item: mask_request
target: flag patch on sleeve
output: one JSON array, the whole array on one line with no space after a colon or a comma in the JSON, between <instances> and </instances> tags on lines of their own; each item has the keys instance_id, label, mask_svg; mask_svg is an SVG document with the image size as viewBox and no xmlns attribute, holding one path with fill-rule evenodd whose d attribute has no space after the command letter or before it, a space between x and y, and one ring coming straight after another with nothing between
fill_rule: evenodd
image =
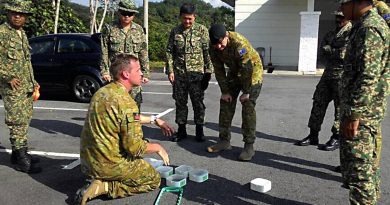
<instances>
[{"instance_id":1,"label":"flag patch on sleeve","mask_svg":"<svg viewBox=\"0 0 390 205\"><path fill-rule=\"evenodd\" d=\"M244 48L242 48L239 52L240 57L241 57L246 53L246 49Z\"/></svg>"}]
</instances>

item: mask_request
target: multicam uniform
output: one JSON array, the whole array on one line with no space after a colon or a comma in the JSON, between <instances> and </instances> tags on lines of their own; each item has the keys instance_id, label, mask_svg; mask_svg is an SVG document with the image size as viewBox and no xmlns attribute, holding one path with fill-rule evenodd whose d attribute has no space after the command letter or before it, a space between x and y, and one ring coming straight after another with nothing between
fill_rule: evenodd
<instances>
[{"instance_id":1,"label":"multicam uniform","mask_svg":"<svg viewBox=\"0 0 390 205\"><path fill-rule=\"evenodd\" d=\"M175 80L173 84L173 98L175 99L176 109L176 124L187 124L188 109L187 105L189 93L194 111L194 120L197 125L204 125L205 107L203 102L204 98L204 91L201 87L201 83L204 73L212 73L213 69L208 50L209 48L209 40L207 28L200 24L194 23L190 29L185 30L182 24L172 29L168 42L166 55L167 59L166 66L168 73L174 73L175 77Z\"/></svg>"},{"instance_id":2,"label":"multicam uniform","mask_svg":"<svg viewBox=\"0 0 390 205\"><path fill-rule=\"evenodd\" d=\"M390 25L390 9L386 3L382 1L378 0L374 0L374 5L377 9L379 15L381 15L384 20L385 20L388 25Z\"/></svg>"},{"instance_id":3,"label":"multicam uniform","mask_svg":"<svg viewBox=\"0 0 390 205\"><path fill-rule=\"evenodd\" d=\"M0 93L3 99L5 110L6 111L5 122L8 126L10 130L10 139L13 150L27 147L27 132L32 117L33 105L32 95L34 87L38 85L34 78L31 62L30 48L27 37L24 31L22 29L19 36L18 32L7 23L5 23L0 26ZM14 91L9 83L13 78L17 78L22 82L19 88Z\"/></svg>"},{"instance_id":4,"label":"multicam uniform","mask_svg":"<svg viewBox=\"0 0 390 205\"><path fill-rule=\"evenodd\" d=\"M308 126L312 131L319 132L325 116L328 105L333 99L335 109L334 116L335 120L332 128L332 132L334 135L338 135L340 126L339 120L340 116L339 110L340 104L340 94L339 90L343 71L343 60L345 56L346 46L352 25L349 21L344 27L328 32L321 43L320 49L322 54L326 61L326 67L313 95L313 104L308 124Z\"/></svg>"},{"instance_id":5,"label":"multicam uniform","mask_svg":"<svg viewBox=\"0 0 390 205\"><path fill-rule=\"evenodd\" d=\"M81 135L80 153L81 161L81 168L83 173L92 178L107 181L109 185L108 195L113 198L129 196L139 193L152 191L160 186L160 174L148 163L141 157L145 153L147 142L143 139L143 135L139 117L139 111L135 102L127 92L124 86L116 81L107 85L96 92L91 101L88 114Z\"/></svg>"},{"instance_id":6,"label":"multicam uniform","mask_svg":"<svg viewBox=\"0 0 390 205\"><path fill-rule=\"evenodd\" d=\"M235 32L229 32L229 40L227 46L223 51L219 51L213 48L210 49L210 56L214 65L215 75L221 90L222 94L230 94L233 99L230 103L220 100L219 129L219 136L221 140L230 141L231 135L230 130L232 119L234 115L238 96L241 90L245 94L249 94L249 101L243 103L242 112L242 131L245 143L253 144L255 140L256 124L256 112L255 108L257 99L260 93L262 85L262 79L263 67L259 55L246 38L240 34ZM226 72L224 65L228 67Z\"/></svg>"},{"instance_id":7,"label":"multicam uniform","mask_svg":"<svg viewBox=\"0 0 390 205\"><path fill-rule=\"evenodd\" d=\"M145 78L149 78L149 63L147 46L146 39L143 28L139 25L133 22L132 21L131 28L127 32L123 29L119 22L117 22L112 25L107 24L104 28L102 32L102 36L101 43L102 53L101 74L104 75L109 74L109 68L111 63L115 58L116 55L120 53L125 53L132 54L139 58L141 69ZM136 102L139 108L142 101L142 90L141 86L133 88L131 93Z\"/></svg>"},{"instance_id":8,"label":"multicam uniform","mask_svg":"<svg viewBox=\"0 0 390 205\"><path fill-rule=\"evenodd\" d=\"M354 25L351 32L350 43L347 48L345 60L345 71L342 79L341 118L342 123L347 119L353 120L359 119L358 133L351 141L341 137L340 149L341 169L345 182L350 187L350 200L351 204L376 204L379 196L380 169L379 165L381 148L381 124L386 112L386 97L390 91L389 86L390 75L389 70L390 65L389 60L390 33L388 27L382 17L377 12L374 8L365 13Z\"/></svg>"}]
</instances>

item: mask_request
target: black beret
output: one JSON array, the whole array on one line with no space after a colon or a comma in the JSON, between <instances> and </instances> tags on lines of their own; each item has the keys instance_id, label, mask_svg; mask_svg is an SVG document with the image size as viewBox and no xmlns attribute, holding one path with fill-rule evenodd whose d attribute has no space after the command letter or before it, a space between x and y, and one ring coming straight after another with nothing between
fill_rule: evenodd
<instances>
[{"instance_id":1,"label":"black beret","mask_svg":"<svg viewBox=\"0 0 390 205\"><path fill-rule=\"evenodd\" d=\"M221 38L225 37L226 33L226 30L224 25L220 24L215 24L211 26L209 30L209 35L211 44L214 45L218 43Z\"/></svg>"}]
</instances>

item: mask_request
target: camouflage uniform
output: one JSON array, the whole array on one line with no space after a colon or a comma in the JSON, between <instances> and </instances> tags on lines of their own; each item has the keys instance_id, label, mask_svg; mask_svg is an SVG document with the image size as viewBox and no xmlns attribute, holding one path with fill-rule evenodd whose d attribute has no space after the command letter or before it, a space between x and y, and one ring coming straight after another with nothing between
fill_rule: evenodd
<instances>
[{"instance_id":1,"label":"camouflage uniform","mask_svg":"<svg viewBox=\"0 0 390 205\"><path fill-rule=\"evenodd\" d=\"M390 9L386 3L382 1L378 0L374 0L374 5L377 9L379 15L381 15L384 20L385 20L388 25L390 25Z\"/></svg>"},{"instance_id":2,"label":"camouflage uniform","mask_svg":"<svg viewBox=\"0 0 390 205\"><path fill-rule=\"evenodd\" d=\"M188 99L188 95L190 95L191 100L194 111L194 120L197 125L204 125L205 107L203 102L204 98L204 91L201 87L201 83L204 73L213 73L213 67L208 53L209 45L208 29L200 24L194 23L190 29L185 30L183 26L180 25L172 29L170 35L167 47L166 57L167 59L166 67L168 73L174 73L175 79L173 86L173 98L175 99L176 109L176 124L187 124L188 109L187 105Z\"/></svg>"},{"instance_id":3,"label":"camouflage uniform","mask_svg":"<svg viewBox=\"0 0 390 205\"><path fill-rule=\"evenodd\" d=\"M143 139L143 135L139 117L139 111L135 102L127 92L124 86L118 82L112 82L96 92L91 101L88 114L81 134L80 152L81 162L81 171L91 178L109 182L108 195L113 198L129 196L139 193L152 191L160 186L160 175L153 167L142 158L147 146L147 141Z\"/></svg>"},{"instance_id":4,"label":"camouflage uniform","mask_svg":"<svg viewBox=\"0 0 390 205\"><path fill-rule=\"evenodd\" d=\"M16 30L7 23L5 23L0 26L0 93L3 99L6 114L5 118L5 122L10 130L10 139L13 150L27 147L27 132L32 117L33 107L33 102L32 95L34 87L38 85L34 78L31 62L30 48L27 37L24 31L21 29L21 37ZM21 86L15 90L12 89L9 83L14 78L21 80Z\"/></svg>"},{"instance_id":5,"label":"camouflage uniform","mask_svg":"<svg viewBox=\"0 0 390 205\"><path fill-rule=\"evenodd\" d=\"M230 130L232 119L234 115L238 96L241 90L245 94L249 94L249 101L243 103L242 110L242 133L244 138L243 142L250 144L254 143L255 139L256 125L256 112L255 108L257 99L260 93L262 85L262 75L263 69L261 60L257 52L246 38L240 34L235 32L229 32L229 37L227 46L223 51L219 51L213 48L210 49L210 56L214 65L215 75L221 90L222 94L230 94L233 98L230 103L220 100L219 129L219 136L221 140L230 141L231 135ZM224 64L229 68L225 69Z\"/></svg>"},{"instance_id":6,"label":"camouflage uniform","mask_svg":"<svg viewBox=\"0 0 390 205\"><path fill-rule=\"evenodd\" d=\"M326 59L326 67L313 95L313 104L308 124L308 127L315 132L319 132L325 116L328 105L333 99L335 108L334 117L334 123L332 127L332 132L336 137L339 133L340 124L339 121L339 105L340 107L339 92L340 82L343 71L343 60L345 56L346 46L352 25L349 21L344 27L328 32L321 43L320 47L322 56Z\"/></svg>"},{"instance_id":7,"label":"camouflage uniform","mask_svg":"<svg viewBox=\"0 0 390 205\"><path fill-rule=\"evenodd\" d=\"M132 54L139 58L141 69L145 78L149 78L149 63L147 46L146 39L143 28L139 25L133 22L129 31L125 32L119 22L116 22L112 25L106 25L102 31L101 46L102 52L101 75L109 74L109 68L111 63L114 59L117 54L121 53L125 53ZM142 90L141 85L132 89L131 93L136 102L139 108L142 101Z\"/></svg>"},{"instance_id":8,"label":"camouflage uniform","mask_svg":"<svg viewBox=\"0 0 390 205\"><path fill-rule=\"evenodd\" d=\"M342 79L341 118L341 122L348 120L359 120L358 134L351 140L341 139L340 151L341 169L345 183L350 187L350 200L351 204L376 204L379 196L380 169L379 165L381 144L381 124L386 112L386 97L389 92L389 56L390 34L389 29L382 17L378 14L375 7L365 13L354 25L351 32L350 42L347 47L347 51L345 59L345 71Z\"/></svg>"}]
</instances>

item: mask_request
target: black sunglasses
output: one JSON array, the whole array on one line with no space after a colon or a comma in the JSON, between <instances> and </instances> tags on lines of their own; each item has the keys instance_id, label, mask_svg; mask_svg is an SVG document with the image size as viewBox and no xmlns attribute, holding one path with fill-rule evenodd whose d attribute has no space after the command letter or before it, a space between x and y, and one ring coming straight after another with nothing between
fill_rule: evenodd
<instances>
[{"instance_id":1,"label":"black sunglasses","mask_svg":"<svg viewBox=\"0 0 390 205\"><path fill-rule=\"evenodd\" d=\"M126 16L130 17L134 16L135 13L134 12L130 12L121 10L119 10L120 15L122 16Z\"/></svg>"}]
</instances>

